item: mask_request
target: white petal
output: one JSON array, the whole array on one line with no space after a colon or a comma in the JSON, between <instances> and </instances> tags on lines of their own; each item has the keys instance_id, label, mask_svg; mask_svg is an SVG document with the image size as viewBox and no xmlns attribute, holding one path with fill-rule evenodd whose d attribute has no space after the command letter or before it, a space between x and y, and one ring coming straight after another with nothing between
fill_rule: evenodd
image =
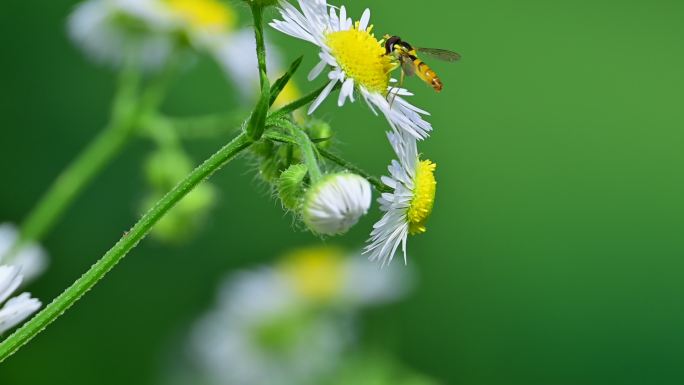
<instances>
[{"instance_id":1,"label":"white petal","mask_svg":"<svg viewBox=\"0 0 684 385\"><path fill-rule=\"evenodd\" d=\"M0 311L0 334L8 330L17 325L40 308L41 303L38 299L32 298L29 293L24 293L7 301Z\"/></svg>"},{"instance_id":2,"label":"white petal","mask_svg":"<svg viewBox=\"0 0 684 385\"><path fill-rule=\"evenodd\" d=\"M326 62L322 60L314 67L308 75L307 80L311 81L317 78L323 71L326 68L327 64Z\"/></svg>"},{"instance_id":3,"label":"white petal","mask_svg":"<svg viewBox=\"0 0 684 385\"><path fill-rule=\"evenodd\" d=\"M354 82L352 78L348 78L343 84L340 94L338 98L338 106L341 107L343 106L346 99L348 97L353 101Z\"/></svg>"},{"instance_id":4,"label":"white petal","mask_svg":"<svg viewBox=\"0 0 684 385\"><path fill-rule=\"evenodd\" d=\"M23 277L20 273L19 268L13 266L3 265L0 268L0 303L4 302L20 285L22 281Z\"/></svg>"},{"instance_id":5,"label":"white petal","mask_svg":"<svg viewBox=\"0 0 684 385\"><path fill-rule=\"evenodd\" d=\"M357 28L361 31L365 31L367 29L370 19L371 14L370 9L366 8L362 15L362 16L359 23L359 28Z\"/></svg>"},{"instance_id":6,"label":"white petal","mask_svg":"<svg viewBox=\"0 0 684 385\"><path fill-rule=\"evenodd\" d=\"M338 80L334 79L335 80L331 80L325 88L312 104L307 112L309 115L313 113L321 104L327 97L331 92L335 85L337 84Z\"/></svg>"}]
</instances>

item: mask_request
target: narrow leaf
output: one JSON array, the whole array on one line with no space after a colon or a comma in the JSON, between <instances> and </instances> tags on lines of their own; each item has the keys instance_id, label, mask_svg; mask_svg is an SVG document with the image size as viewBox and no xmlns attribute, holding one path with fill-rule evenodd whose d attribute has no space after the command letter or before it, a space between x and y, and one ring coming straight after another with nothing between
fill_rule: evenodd
<instances>
[{"instance_id":1,"label":"narrow leaf","mask_svg":"<svg viewBox=\"0 0 684 385\"><path fill-rule=\"evenodd\" d=\"M301 64L304 56L301 56L293 62L285 74L275 81L271 89L270 101L269 106L272 106L282 91L288 83Z\"/></svg>"}]
</instances>

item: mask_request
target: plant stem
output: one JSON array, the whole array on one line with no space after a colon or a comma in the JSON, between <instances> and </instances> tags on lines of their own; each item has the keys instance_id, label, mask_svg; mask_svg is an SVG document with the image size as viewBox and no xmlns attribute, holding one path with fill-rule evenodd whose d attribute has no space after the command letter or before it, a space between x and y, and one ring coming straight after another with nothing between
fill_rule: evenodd
<instances>
[{"instance_id":1,"label":"plant stem","mask_svg":"<svg viewBox=\"0 0 684 385\"><path fill-rule=\"evenodd\" d=\"M0 362L2 362L38 334L68 309L101 279L144 238L153 226L179 201L188 194L191 190L250 146L253 142L246 133L242 133L221 149L193 171L149 210L112 248L83 275L39 313L0 344Z\"/></svg>"},{"instance_id":2,"label":"plant stem","mask_svg":"<svg viewBox=\"0 0 684 385\"><path fill-rule=\"evenodd\" d=\"M318 151L322 156L348 170L360 175L366 179L380 192L389 192L392 190L383 183L382 183L380 179L376 177L371 175L360 168L340 157L322 148L318 148Z\"/></svg>"},{"instance_id":3,"label":"plant stem","mask_svg":"<svg viewBox=\"0 0 684 385\"><path fill-rule=\"evenodd\" d=\"M254 27L256 43L256 51L259 68L260 79L260 83L262 90L265 83L269 83L267 72L266 57L266 52L264 40L263 21L263 7L259 2L254 1L250 2L254 23Z\"/></svg>"}]
</instances>

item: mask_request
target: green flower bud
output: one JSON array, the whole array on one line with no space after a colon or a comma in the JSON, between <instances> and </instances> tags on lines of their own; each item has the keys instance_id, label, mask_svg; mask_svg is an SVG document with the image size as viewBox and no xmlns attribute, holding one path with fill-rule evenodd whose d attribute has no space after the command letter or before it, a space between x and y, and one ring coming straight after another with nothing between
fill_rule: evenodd
<instances>
[{"instance_id":1,"label":"green flower bud","mask_svg":"<svg viewBox=\"0 0 684 385\"><path fill-rule=\"evenodd\" d=\"M282 202L284 207L290 210L297 211L300 207L301 202L304 195L304 188L303 183L308 171L307 167L303 164L297 164L291 166L280 174L277 185L278 195Z\"/></svg>"},{"instance_id":2,"label":"green flower bud","mask_svg":"<svg viewBox=\"0 0 684 385\"><path fill-rule=\"evenodd\" d=\"M333 131L330 124L324 121L316 119L311 119L307 121L304 128L310 138L315 142L317 147L326 149L330 147L331 143L331 139L333 135Z\"/></svg>"}]
</instances>

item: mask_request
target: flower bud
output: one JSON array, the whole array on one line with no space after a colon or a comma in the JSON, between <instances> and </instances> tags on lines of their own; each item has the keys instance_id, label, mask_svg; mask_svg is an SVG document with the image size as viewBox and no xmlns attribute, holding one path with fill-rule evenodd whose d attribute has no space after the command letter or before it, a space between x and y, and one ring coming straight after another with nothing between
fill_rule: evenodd
<instances>
[{"instance_id":1,"label":"flower bud","mask_svg":"<svg viewBox=\"0 0 684 385\"><path fill-rule=\"evenodd\" d=\"M282 202L284 207L290 210L298 210L303 196L304 189L303 182L308 172L308 170L306 166L302 164L297 164L291 166L286 170L281 173L277 183L278 195Z\"/></svg>"},{"instance_id":2,"label":"flower bud","mask_svg":"<svg viewBox=\"0 0 684 385\"><path fill-rule=\"evenodd\" d=\"M357 223L361 216L366 215L371 203L371 187L368 181L362 177L352 173L340 173L327 176L310 188L305 197L302 209L303 220L310 230L317 234L328 235L337 235L346 233L349 229Z\"/></svg>"},{"instance_id":3,"label":"flower bud","mask_svg":"<svg viewBox=\"0 0 684 385\"><path fill-rule=\"evenodd\" d=\"M322 120L315 119L311 119L306 122L305 130L310 138L315 141L317 147L326 149L330 147L331 139L333 135L333 131L329 123Z\"/></svg>"}]
</instances>

